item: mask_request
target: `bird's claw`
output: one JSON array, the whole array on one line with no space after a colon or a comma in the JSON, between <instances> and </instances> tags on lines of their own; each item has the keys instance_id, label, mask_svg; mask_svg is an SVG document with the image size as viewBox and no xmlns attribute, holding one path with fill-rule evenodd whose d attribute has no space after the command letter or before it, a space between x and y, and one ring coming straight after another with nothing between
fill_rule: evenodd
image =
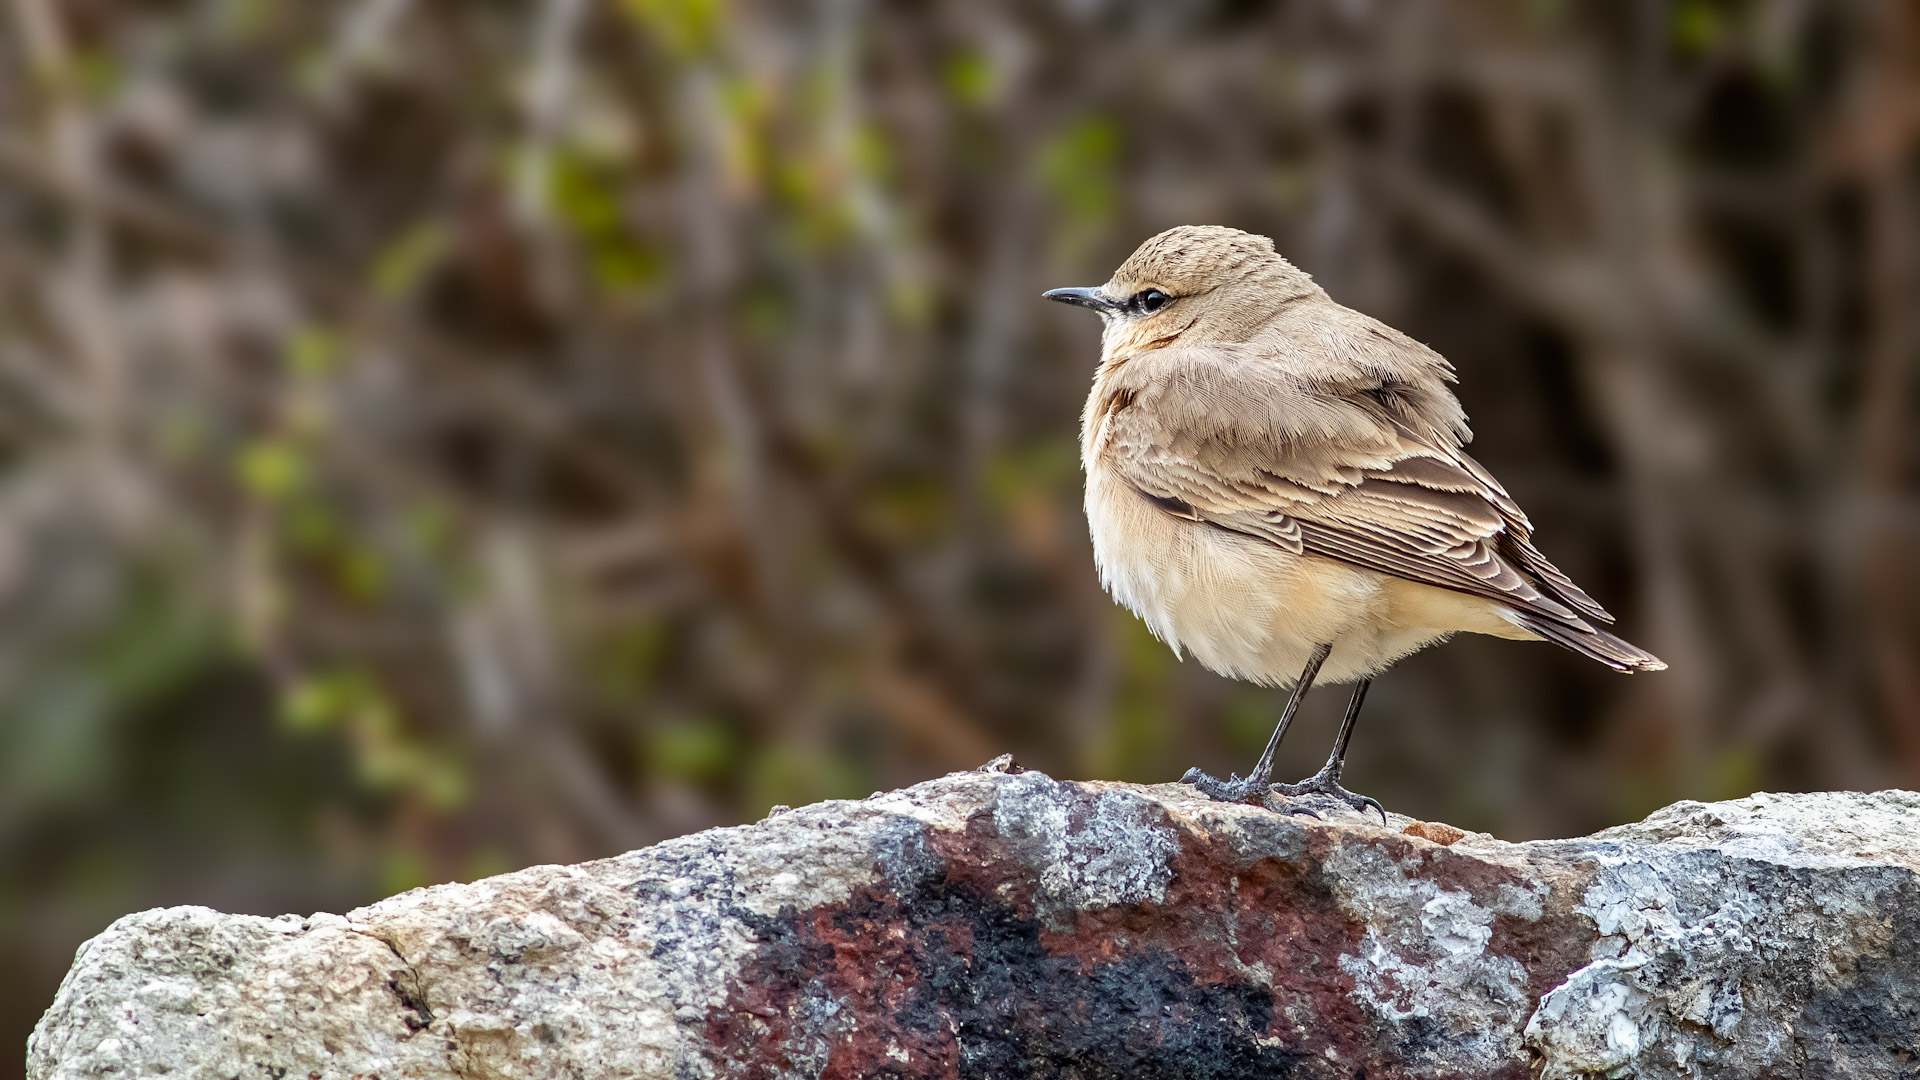
<instances>
[{"instance_id":1,"label":"bird's claw","mask_svg":"<svg viewBox=\"0 0 1920 1080\"><path fill-rule=\"evenodd\" d=\"M1272 785L1273 790L1290 797L1314 794L1323 795L1334 799L1361 813L1370 808L1379 813L1384 826L1388 820L1383 806L1375 799L1349 791L1339 784L1335 777L1324 770L1297 784L1276 783Z\"/></svg>"},{"instance_id":2,"label":"bird's claw","mask_svg":"<svg viewBox=\"0 0 1920 1080\"><path fill-rule=\"evenodd\" d=\"M1194 766L1183 775L1181 782L1191 785L1214 801L1227 802L1252 802L1278 787L1270 783L1258 784L1251 778L1240 778L1237 773L1230 774L1230 779L1223 781ZM1320 819L1321 815L1310 808L1287 803L1278 809L1288 814Z\"/></svg>"}]
</instances>

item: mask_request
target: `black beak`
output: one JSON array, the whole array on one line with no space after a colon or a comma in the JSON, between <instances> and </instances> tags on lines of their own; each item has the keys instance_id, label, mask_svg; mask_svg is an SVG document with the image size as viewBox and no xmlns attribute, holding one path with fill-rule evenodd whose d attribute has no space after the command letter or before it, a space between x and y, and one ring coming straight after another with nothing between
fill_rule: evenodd
<instances>
[{"instance_id":1,"label":"black beak","mask_svg":"<svg viewBox=\"0 0 1920 1080\"><path fill-rule=\"evenodd\" d=\"M1042 294L1044 298L1056 301L1091 308L1105 316L1119 309L1120 305L1106 297L1098 287L1055 288Z\"/></svg>"}]
</instances>

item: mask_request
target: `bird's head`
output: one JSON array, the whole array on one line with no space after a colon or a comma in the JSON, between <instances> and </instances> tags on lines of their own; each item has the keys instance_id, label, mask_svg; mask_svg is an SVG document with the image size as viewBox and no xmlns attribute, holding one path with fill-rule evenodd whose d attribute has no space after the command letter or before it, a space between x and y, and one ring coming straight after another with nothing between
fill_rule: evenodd
<instances>
[{"instance_id":1,"label":"bird's head","mask_svg":"<svg viewBox=\"0 0 1920 1080\"><path fill-rule=\"evenodd\" d=\"M1323 294L1308 275L1277 254L1269 238L1219 226L1180 226L1151 237L1126 259L1106 284L1094 287L1054 289L1044 294L1045 298L1095 309L1105 321L1105 351L1110 357L1168 344L1183 337L1215 342L1249 340L1288 302Z\"/></svg>"}]
</instances>

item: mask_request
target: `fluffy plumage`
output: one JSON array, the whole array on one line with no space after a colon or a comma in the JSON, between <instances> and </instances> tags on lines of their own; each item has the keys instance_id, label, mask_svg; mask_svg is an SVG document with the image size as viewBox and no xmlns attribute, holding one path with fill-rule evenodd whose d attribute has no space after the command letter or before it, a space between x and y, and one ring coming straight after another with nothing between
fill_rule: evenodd
<instances>
[{"instance_id":1,"label":"fluffy plumage","mask_svg":"<svg viewBox=\"0 0 1920 1080\"><path fill-rule=\"evenodd\" d=\"M1100 288L1065 297L1103 312L1103 354L1082 421L1086 504L1103 583L1161 637L1223 674L1279 686L1293 681L1317 644L1332 644L1320 681L1367 678L1407 653L1459 631L1550 640L1623 671L1662 669L1660 660L1603 629L1613 618L1534 547L1531 523L1498 482L1460 448L1470 435L1445 358L1399 332L1338 303L1276 252L1267 238L1218 227L1182 227L1152 237ZM1161 293L1151 309L1138 298Z\"/></svg>"}]
</instances>

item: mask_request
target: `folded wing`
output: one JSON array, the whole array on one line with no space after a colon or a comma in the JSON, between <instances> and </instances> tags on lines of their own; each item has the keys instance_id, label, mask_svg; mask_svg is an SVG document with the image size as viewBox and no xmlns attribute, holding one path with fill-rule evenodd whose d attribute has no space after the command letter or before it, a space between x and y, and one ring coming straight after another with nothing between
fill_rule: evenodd
<instances>
[{"instance_id":1,"label":"folded wing","mask_svg":"<svg viewBox=\"0 0 1920 1080\"><path fill-rule=\"evenodd\" d=\"M1529 521L1498 482L1460 449L1453 429L1422 411L1423 398L1446 394L1443 386L1396 385L1384 379L1309 380L1242 350L1166 350L1129 360L1138 366L1100 421L1101 454L1118 473L1165 512L1271 542L1293 552L1332 558L1411 581L1493 599L1506 606L1527 629L1623 670L1654 667L1658 659L1598 628L1613 618L1533 547Z\"/></svg>"}]
</instances>

